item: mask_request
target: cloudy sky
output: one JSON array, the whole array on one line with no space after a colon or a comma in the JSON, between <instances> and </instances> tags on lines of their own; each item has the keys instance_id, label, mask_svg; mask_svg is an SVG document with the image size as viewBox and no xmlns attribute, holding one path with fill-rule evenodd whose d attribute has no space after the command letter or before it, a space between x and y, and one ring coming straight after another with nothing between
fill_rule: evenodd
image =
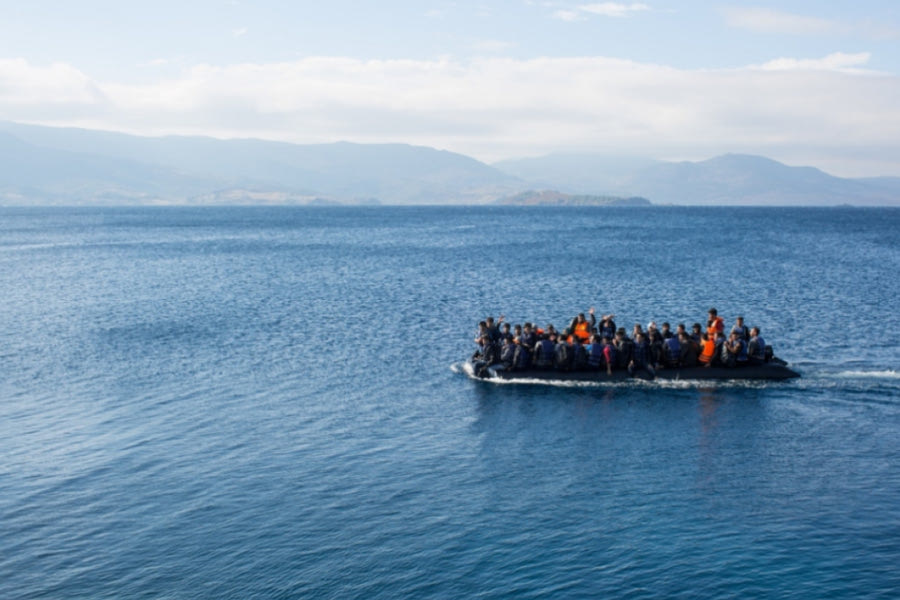
<instances>
[{"instance_id":1,"label":"cloudy sky","mask_svg":"<svg viewBox=\"0 0 900 600\"><path fill-rule=\"evenodd\" d=\"M900 175L900 2L894 0L739 2L653 0L630 2L382 0L378 2L261 0L17 2L2 0L0 26L0 120L106 129L147 135L180 134L262 138L299 142L407 142L460 152L488 162L555 152L595 152L672 159L702 159L726 152L760 153L790 164L817 166L840 176Z\"/></svg>"}]
</instances>

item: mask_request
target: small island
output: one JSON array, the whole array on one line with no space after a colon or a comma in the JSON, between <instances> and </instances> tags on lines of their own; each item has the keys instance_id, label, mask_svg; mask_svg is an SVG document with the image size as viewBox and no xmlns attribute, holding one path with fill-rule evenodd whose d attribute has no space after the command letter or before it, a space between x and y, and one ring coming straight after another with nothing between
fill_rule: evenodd
<instances>
[{"instance_id":1,"label":"small island","mask_svg":"<svg viewBox=\"0 0 900 600\"><path fill-rule=\"evenodd\" d=\"M641 197L625 197L601 195L572 195L550 190L535 191L531 190L511 196L502 198L496 201L496 204L507 205L546 206L611 206L622 207L651 206L652 204L648 199Z\"/></svg>"}]
</instances>

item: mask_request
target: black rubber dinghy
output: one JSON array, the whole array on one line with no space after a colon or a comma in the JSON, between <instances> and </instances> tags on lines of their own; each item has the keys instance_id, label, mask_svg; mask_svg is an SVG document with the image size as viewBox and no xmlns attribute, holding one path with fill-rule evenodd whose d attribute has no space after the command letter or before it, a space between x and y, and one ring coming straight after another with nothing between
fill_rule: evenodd
<instances>
[{"instance_id":1,"label":"black rubber dinghy","mask_svg":"<svg viewBox=\"0 0 900 600\"><path fill-rule=\"evenodd\" d=\"M498 366L486 367L474 358L467 361L466 371L475 377L483 379L569 381L598 382L608 382L621 381L635 378L647 380L654 379L649 373L643 370L637 370L632 377L626 370L614 370L610 375L604 370L589 370L565 371L549 369L506 370ZM729 368L720 366L681 368L676 367L658 369L655 373L655 379L666 380L786 380L800 377L799 373L789 368L785 362L776 357L768 362L760 365L752 365Z\"/></svg>"}]
</instances>

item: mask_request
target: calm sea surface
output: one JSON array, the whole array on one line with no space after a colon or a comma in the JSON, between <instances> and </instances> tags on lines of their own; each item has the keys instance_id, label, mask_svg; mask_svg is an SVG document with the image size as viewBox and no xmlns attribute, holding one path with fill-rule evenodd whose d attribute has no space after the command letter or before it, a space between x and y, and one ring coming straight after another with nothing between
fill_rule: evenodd
<instances>
[{"instance_id":1,"label":"calm sea surface","mask_svg":"<svg viewBox=\"0 0 900 600\"><path fill-rule=\"evenodd\" d=\"M726 209L657 207L644 209L416 208L0 209L0 598L725 598L898 598L900 587L900 209ZM471 349L476 322L488 315L560 325L591 306L616 313L619 324L700 321L714 305L730 326L740 313L804 376L795 382L758 384L632 383L608 386L501 385L470 380L458 368Z\"/></svg>"}]
</instances>

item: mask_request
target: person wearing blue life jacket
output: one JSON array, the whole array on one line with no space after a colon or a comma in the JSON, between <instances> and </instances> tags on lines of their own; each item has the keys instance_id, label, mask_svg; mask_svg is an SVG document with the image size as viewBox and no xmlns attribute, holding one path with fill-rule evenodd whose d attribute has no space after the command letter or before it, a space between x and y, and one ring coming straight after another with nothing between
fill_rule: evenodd
<instances>
[{"instance_id":1,"label":"person wearing blue life jacket","mask_svg":"<svg viewBox=\"0 0 900 600\"><path fill-rule=\"evenodd\" d=\"M515 349L513 363L513 370L520 371L527 370L531 365L531 353L528 347L523 344L521 338L515 338Z\"/></svg>"},{"instance_id":2,"label":"person wearing blue life jacket","mask_svg":"<svg viewBox=\"0 0 900 600\"><path fill-rule=\"evenodd\" d=\"M573 357L572 344L568 340L569 334L567 329L558 338L555 348L554 365L557 370L566 372L572 370L574 355Z\"/></svg>"},{"instance_id":3,"label":"person wearing blue life jacket","mask_svg":"<svg viewBox=\"0 0 900 600\"><path fill-rule=\"evenodd\" d=\"M476 376L483 377L487 368L500 363L500 349L497 342L492 340L490 334L486 331L480 339L480 349L476 356L477 360L474 360L473 365Z\"/></svg>"},{"instance_id":4,"label":"person wearing blue life jacket","mask_svg":"<svg viewBox=\"0 0 900 600\"><path fill-rule=\"evenodd\" d=\"M572 335L572 370L579 371L584 370L588 367L588 363L586 350L580 339L577 335Z\"/></svg>"},{"instance_id":5,"label":"person wearing blue life jacket","mask_svg":"<svg viewBox=\"0 0 900 600\"><path fill-rule=\"evenodd\" d=\"M739 335L745 342L749 342L750 336L750 332L748 327L744 324L744 320L743 316L737 316L735 325L731 328L731 333L737 332Z\"/></svg>"},{"instance_id":6,"label":"person wearing blue life jacket","mask_svg":"<svg viewBox=\"0 0 900 600\"><path fill-rule=\"evenodd\" d=\"M503 322L500 327L500 340L501 342L508 339L510 340L514 337L511 332L511 328L509 322Z\"/></svg>"},{"instance_id":7,"label":"person wearing blue life jacket","mask_svg":"<svg viewBox=\"0 0 900 600\"><path fill-rule=\"evenodd\" d=\"M537 342L537 335L530 322L526 322L523 327L522 334L519 339L520 344L526 347L530 354L532 353Z\"/></svg>"},{"instance_id":8,"label":"person wearing blue life jacket","mask_svg":"<svg viewBox=\"0 0 900 600\"><path fill-rule=\"evenodd\" d=\"M681 342L679 337L673 335L663 341L665 362L663 363L668 367L676 367L680 366L681 356ZM685 335L683 331L681 335Z\"/></svg>"},{"instance_id":9,"label":"person wearing blue life jacket","mask_svg":"<svg viewBox=\"0 0 900 600\"><path fill-rule=\"evenodd\" d=\"M632 357L634 344L632 340L626 336L625 328L621 327L617 329L614 342L616 349L616 357L615 368L620 369L627 369Z\"/></svg>"},{"instance_id":10,"label":"person wearing blue life jacket","mask_svg":"<svg viewBox=\"0 0 900 600\"><path fill-rule=\"evenodd\" d=\"M633 376L638 369L644 369L653 379L655 376L655 371L651 363L650 348L648 343L643 333L638 333L635 337L633 347L632 356L628 366L629 375Z\"/></svg>"},{"instance_id":11,"label":"person wearing blue life jacket","mask_svg":"<svg viewBox=\"0 0 900 600\"><path fill-rule=\"evenodd\" d=\"M598 326L598 332L601 338L605 337L611 340L615 337L616 329L616 325L614 319L615 315L612 314L603 315Z\"/></svg>"},{"instance_id":12,"label":"person wearing blue life jacket","mask_svg":"<svg viewBox=\"0 0 900 600\"><path fill-rule=\"evenodd\" d=\"M750 339L748 343L748 364L761 365L766 362L766 342L760 335L760 331L758 327L753 327L750 331Z\"/></svg>"},{"instance_id":13,"label":"person wearing blue life jacket","mask_svg":"<svg viewBox=\"0 0 900 600\"><path fill-rule=\"evenodd\" d=\"M726 336L721 332L717 332L713 329L708 335L713 335L714 337L715 350L709 366L723 366L727 353L725 346Z\"/></svg>"},{"instance_id":14,"label":"person wearing blue life jacket","mask_svg":"<svg viewBox=\"0 0 900 600\"><path fill-rule=\"evenodd\" d=\"M686 368L697 367L700 350L700 344L696 342L683 330L678 336L680 347L679 366Z\"/></svg>"},{"instance_id":15,"label":"person wearing blue life jacket","mask_svg":"<svg viewBox=\"0 0 900 600\"><path fill-rule=\"evenodd\" d=\"M505 369L512 369L514 365L516 345L513 337L503 338L500 353L500 365Z\"/></svg>"},{"instance_id":16,"label":"person wearing blue life jacket","mask_svg":"<svg viewBox=\"0 0 900 600\"><path fill-rule=\"evenodd\" d=\"M532 367L538 369L547 369L552 368L554 364L555 351L554 334L541 336L537 341L534 347L532 359Z\"/></svg>"},{"instance_id":17,"label":"person wearing blue life jacket","mask_svg":"<svg viewBox=\"0 0 900 600\"><path fill-rule=\"evenodd\" d=\"M604 363L604 347L600 341L600 337L596 334L592 334L589 344L585 347L587 358L588 368L591 370L599 370Z\"/></svg>"},{"instance_id":18,"label":"person wearing blue life jacket","mask_svg":"<svg viewBox=\"0 0 900 600\"><path fill-rule=\"evenodd\" d=\"M725 366L730 367L741 366L747 364L747 345L738 332L732 332L728 339L724 342L721 352L721 361Z\"/></svg>"}]
</instances>

